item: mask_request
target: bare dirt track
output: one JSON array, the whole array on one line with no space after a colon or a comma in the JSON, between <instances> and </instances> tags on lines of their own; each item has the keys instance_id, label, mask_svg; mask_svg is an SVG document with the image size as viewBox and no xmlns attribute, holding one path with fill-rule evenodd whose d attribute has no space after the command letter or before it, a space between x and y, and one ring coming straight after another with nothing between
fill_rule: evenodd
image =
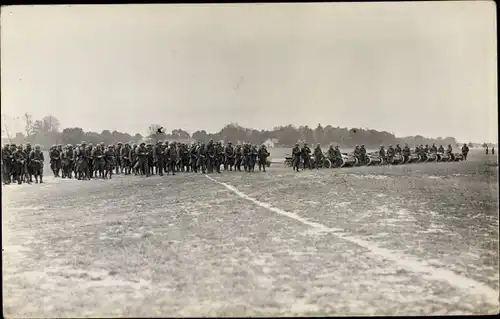
<instances>
[{"instance_id":1,"label":"bare dirt track","mask_svg":"<svg viewBox=\"0 0 500 319\"><path fill-rule=\"evenodd\" d=\"M148 178L119 176L108 181L81 181L47 178L46 184L2 187L4 311L5 317L216 316L348 315L491 314L498 312L498 170L496 158L477 152L468 162L308 171L297 173L273 165L267 173L250 174L230 172L209 176L188 174Z\"/></svg>"}]
</instances>

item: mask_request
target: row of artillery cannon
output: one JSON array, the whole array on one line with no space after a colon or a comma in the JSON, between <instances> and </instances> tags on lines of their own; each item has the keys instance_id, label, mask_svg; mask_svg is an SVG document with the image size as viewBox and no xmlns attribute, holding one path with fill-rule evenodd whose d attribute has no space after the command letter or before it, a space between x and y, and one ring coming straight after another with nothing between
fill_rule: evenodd
<instances>
[{"instance_id":1,"label":"row of artillery cannon","mask_svg":"<svg viewBox=\"0 0 500 319\"><path fill-rule=\"evenodd\" d=\"M356 156L352 153L341 153L342 157L336 161L329 160L325 155L320 163L316 163L315 157L311 155L310 160L310 164L311 168L326 168L341 167L371 166L390 165L394 165L411 164L427 162L456 162L464 160L464 156L459 153L428 153L422 154L412 153L406 157L401 154L396 154L391 157L381 157L378 152L374 152L370 153L367 153L364 160L358 156ZM291 155L286 155L284 165L288 167L293 167L293 159ZM304 168L304 161L301 159L300 167Z\"/></svg>"}]
</instances>

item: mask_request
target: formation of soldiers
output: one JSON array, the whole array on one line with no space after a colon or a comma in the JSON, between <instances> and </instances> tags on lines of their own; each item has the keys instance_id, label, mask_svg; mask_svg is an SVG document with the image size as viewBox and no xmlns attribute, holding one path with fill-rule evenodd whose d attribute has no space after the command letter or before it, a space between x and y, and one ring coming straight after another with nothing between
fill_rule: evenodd
<instances>
[{"instance_id":1,"label":"formation of soldiers","mask_svg":"<svg viewBox=\"0 0 500 319\"><path fill-rule=\"evenodd\" d=\"M155 145L143 143L138 144L122 143L105 146L103 142L95 146L84 141L76 145L53 145L49 152L49 159L50 167L55 177L83 180L98 179L111 179L113 174L138 175L148 177L152 175L174 175L178 172L208 173L221 172L221 166L227 171L242 171L242 165L245 172L254 172L256 166L265 172L268 161L269 153L264 144L259 148L255 145L245 144L234 147L230 141L224 147L221 142L215 143L211 140L206 144L202 142L189 144L164 141L159 141ZM33 151L29 143L24 147L13 144L4 146L2 150L2 176L4 184L17 183L33 183L33 176L36 183L43 183L43 176L44 156L38 144Z\"/></svg>"},{"instance_id":2,"label":"formation of soldiers","mask_svg":"<svg viewBox=\"0 0 500 319\"><path fill-rule=\"evenodd\" d=\"M297 142L292 150L291 163L290 163L294 171L298 171L301 167L310 169L315 168L319 169L325 158L329 160L333 167L341 167L344 152L342 154L338 146L331 145L326 153L323 153L320 143L316 147L312 152L307 143L304 143L302 149ZM450 144L446 150L441 144L438 149L434 143L432 146L426 145L420 145L411 150L407 143L402 149L397 143L395 148L391 144L387 150L382 144L378 152L378 157L382 159L381 164L388 164L392 163L395 156L402 156L404 163L408 162L410 155L415 154L419 155L423 161L427 160L429 154L447 154L453 157L453 149ZM359 165L367 165L369 155L364 145L360 146L356 145L352 153L353 157L357 159ZM464 143L461 150L464 161L466 160L470 149Z\"/></svg>"}]
</instances>

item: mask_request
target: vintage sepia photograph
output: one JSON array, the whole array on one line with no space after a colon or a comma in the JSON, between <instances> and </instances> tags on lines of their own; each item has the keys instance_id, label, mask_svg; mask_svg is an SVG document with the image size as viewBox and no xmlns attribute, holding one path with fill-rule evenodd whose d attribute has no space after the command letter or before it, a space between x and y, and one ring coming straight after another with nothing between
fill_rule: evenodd
<instances>
[{"instance_id":1,"label":"vintage sepia photograph","mask_svg":"<svg viewBox=\"0 0 500 319\"><path fill-rule=\"evenodd\" d=\"M2 6L1 11L1 119L2 265L3 315L7 318L375 316L482 315L499 313L498 113L496 7L493 1L384 2L71 5Z\"/></svg>"}]
</instances>

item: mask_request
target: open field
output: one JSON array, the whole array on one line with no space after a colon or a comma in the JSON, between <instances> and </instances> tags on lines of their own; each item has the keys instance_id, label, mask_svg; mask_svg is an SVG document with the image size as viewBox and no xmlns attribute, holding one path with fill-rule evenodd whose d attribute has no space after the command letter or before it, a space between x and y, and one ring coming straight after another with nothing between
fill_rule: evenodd
<instances>
[{"instance_id":1,"label":"open field","mask_svg":"<svg viewBox=\"0 0 500 319\"><path fill-rule=\"evenodd\" d=\"M118 176L112 180L77 181L48 178L43 185L11 185L2 187L3 278L4 316L9 317L230 316L491 314L499 312L498 199L498 158L472 149L469 161L463 162L316 170L295 173L279 164L271 166L267 173L252 174L228 172L216 175L188 174L148 178ZM281 157L270 148L272 159Z\"/></svg>"}]
</instances>

